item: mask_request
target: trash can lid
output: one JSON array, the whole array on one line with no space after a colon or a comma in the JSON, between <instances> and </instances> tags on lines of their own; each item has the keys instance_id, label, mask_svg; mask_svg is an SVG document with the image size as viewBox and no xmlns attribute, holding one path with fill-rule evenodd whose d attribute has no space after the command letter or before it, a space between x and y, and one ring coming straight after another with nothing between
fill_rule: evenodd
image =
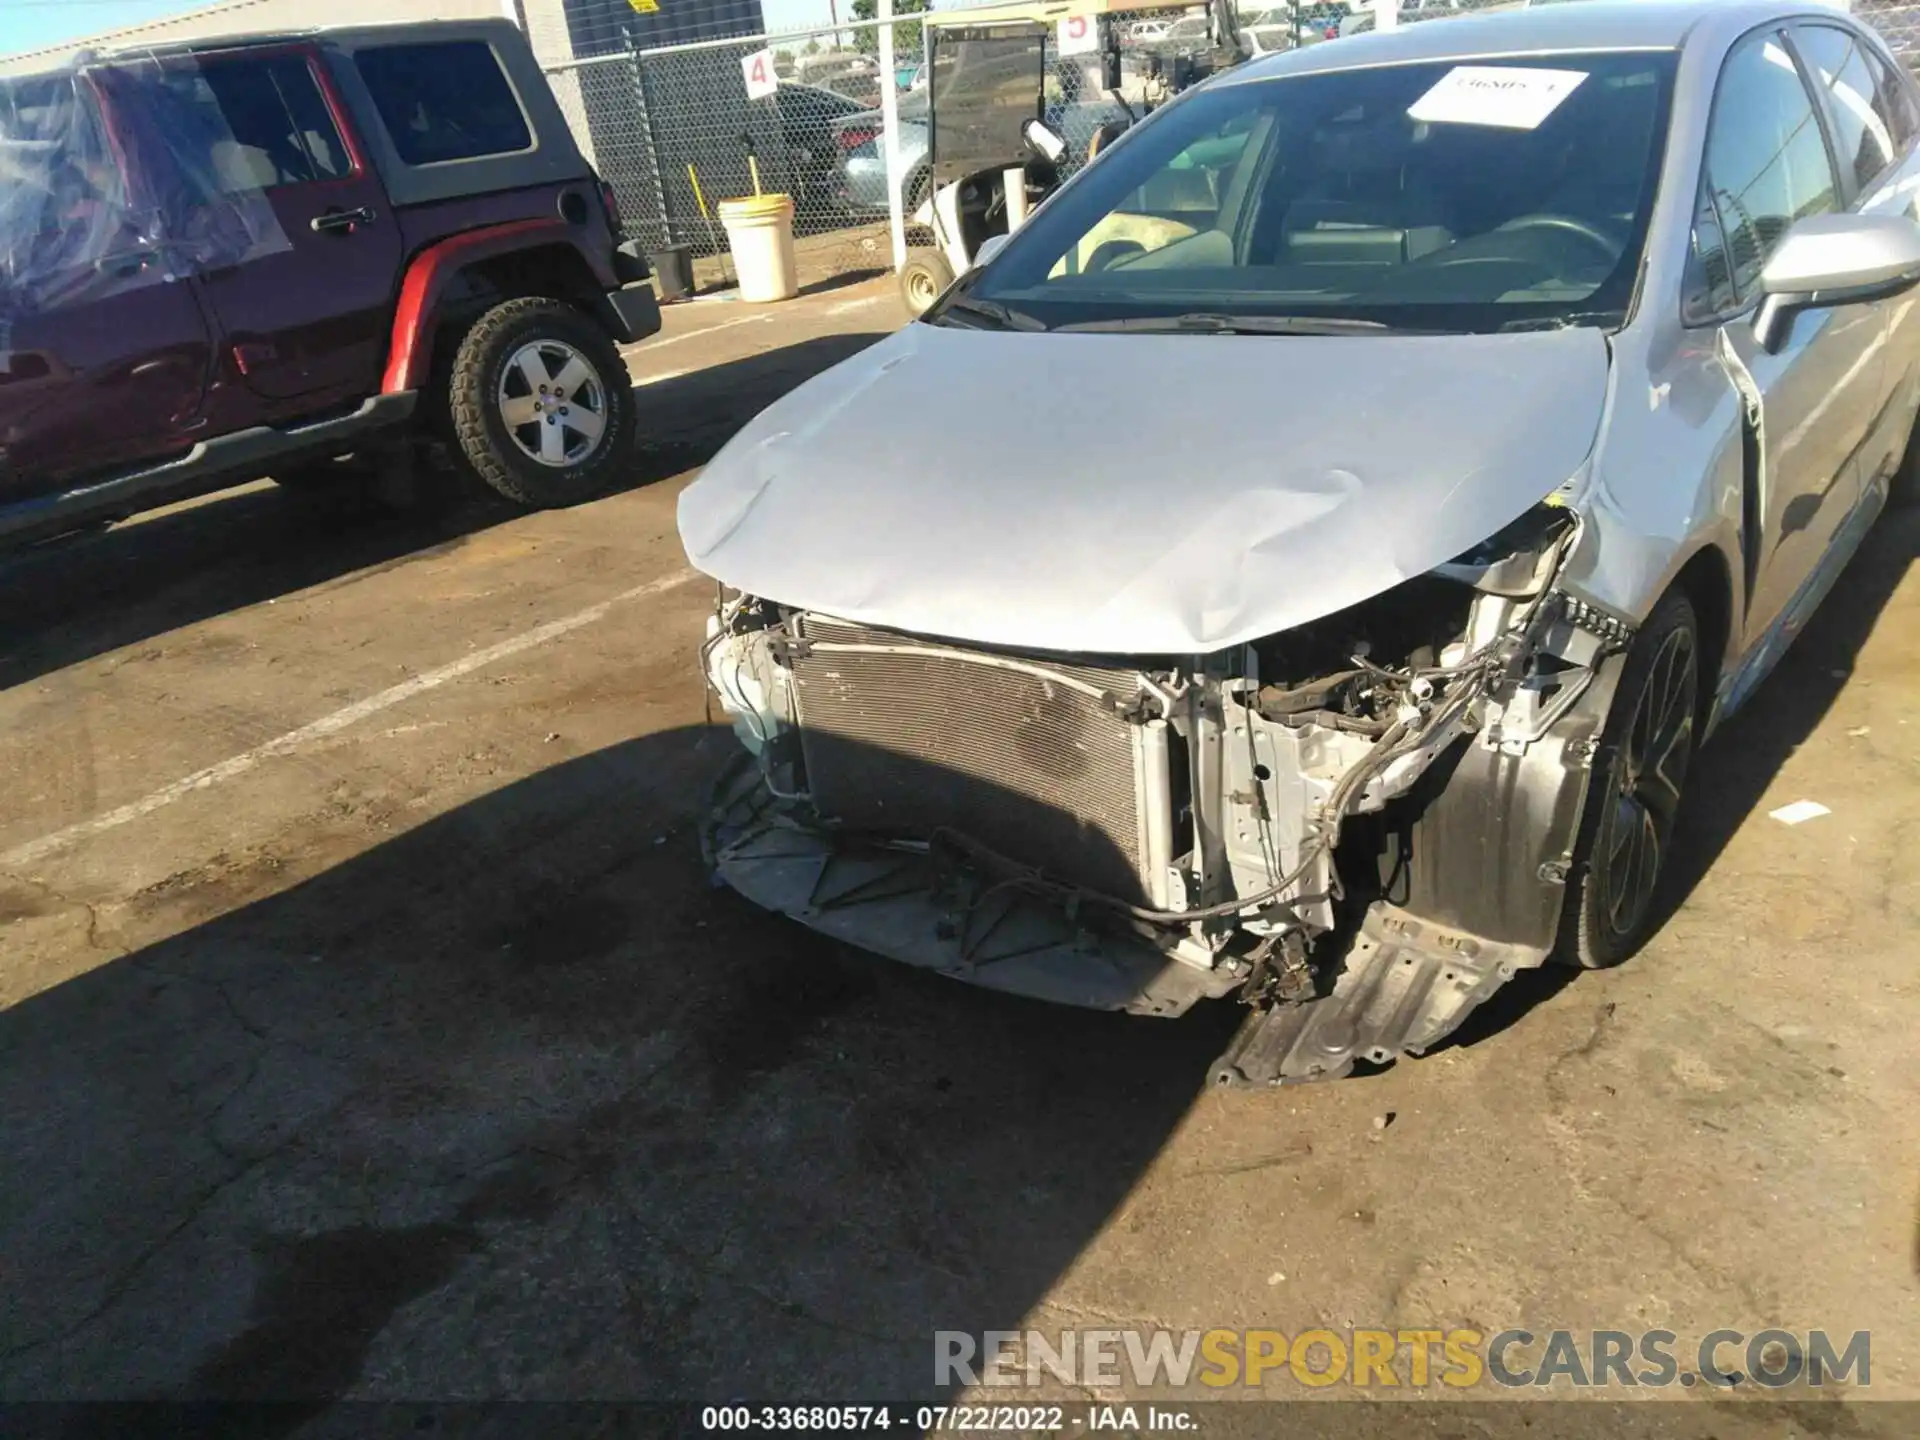
<instances>
[{"instance_id":1,"label":"trash can lid","mask_svg":"<svg viewBox=\"0 0 1920 1440\"><path fill-rule=\"evenodd\" d=\"M737 220L770 219L793 212L792 198L785 193L767 193L759 195L720 200L718 204L718 211L723 222L730 219Z\"/></svg>"}]
</instances>

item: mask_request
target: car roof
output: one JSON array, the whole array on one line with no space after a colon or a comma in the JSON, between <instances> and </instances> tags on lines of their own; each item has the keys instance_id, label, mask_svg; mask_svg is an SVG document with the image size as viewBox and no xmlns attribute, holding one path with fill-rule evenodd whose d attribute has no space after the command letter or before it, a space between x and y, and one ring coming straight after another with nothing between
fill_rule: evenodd
<instances>
[{"instance_id":1,"label":"car roof","mask_svg":"<svg viewBox=\"0 0 1920 1440\"><path fill-rule=\"evenodd\" d=\"M1577 3L1535 6L1456 15L1358 35L1265 58L1227 74L1225 81L1255 80L1285 74L1324 73L1375 65L1547 52L1681 48L1697 32L1733 37L1769 20L1803 16L1831 19L1844 15L1838 5L1811 0L1588 0Z\"/></svg>"}]
</instances>

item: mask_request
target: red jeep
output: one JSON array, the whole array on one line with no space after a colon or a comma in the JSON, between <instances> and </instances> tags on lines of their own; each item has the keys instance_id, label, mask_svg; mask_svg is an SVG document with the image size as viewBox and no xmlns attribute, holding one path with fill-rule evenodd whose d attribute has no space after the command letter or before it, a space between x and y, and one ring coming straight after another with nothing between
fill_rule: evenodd
<instances>
[{"instance_id":1,"label":"red jeep","mask_svg":"<svg viewBox=\"0 0 1920 1440\"><path fill-rule=\"evenodd\" d=\"M33 540L269 475L283 481L332 480L345 456L403 467L426 445L516 502L561 505L592 495L621 470L633 436L631 386L617 348L656 332L660 316L640 252L621 243L613 197L582 157L525 40L509 22L400 25L239 39L82 59L59 73L0 79L0 543Z\"/></svg>"}]
</instances>

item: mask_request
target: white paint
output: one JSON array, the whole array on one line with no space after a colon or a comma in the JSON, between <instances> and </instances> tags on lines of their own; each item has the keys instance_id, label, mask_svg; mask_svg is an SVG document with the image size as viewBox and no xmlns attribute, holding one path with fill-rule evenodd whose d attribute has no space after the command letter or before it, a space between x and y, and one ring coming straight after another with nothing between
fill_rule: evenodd
<instances>
[{"instance_id":1,"label":"white paint","mask_svg":"<svg viewBox=\"0 0 1920 1440\"><path fill-rule=\"evenodd\" d=\"M647 386L678 378L692 372L696 367L671 370L648 376L635 377L635 388L643 388Z\"/></svg>"},{"instance_id":2,"label":"white paint","mask_svg":"<svg viewBox=\"0 0 1920 1440\"><path fill-rule=\"evenodd\" d=\"M1088 15L1074 15L1061 18L1057 23L1056 52L1062 56L1096 53L1099 49L1099 35L1095 17Z\"/></svg>"},{"instance_id":3,"label":"white paint","mask_svg":"<svg viewBox=\"0 0 1920 1440\"><path fill-rule=\"evenodd\" d=\"M653 338L624 348L623 354L646 354L686 340L699 338L739 325L765 322L771 319L772 315L757 313L732 318L698 330L692 330L663 338Z\"/></svg>"},{"instance_id":4,"label":"white paint","mask_svg":"<svg viewBox=\"0 0 1920 1440\"><path fill-rule=\"evenodd\" d=\"M741 60L747 98L753 100L772 97L777 93L779 84L772 47L744 55Z\"/></svg>"},{"instance_id":5,"label":"white paint","mask_svg":"<svg viewBox=\"0 0 1920 1440\"><path fill-rule=\"evenodd\" d=\"M1533 131L1587 78L1586 72L1518 67L1461 65L1453 68L1407 109L1407 116L1417 122L1467 124Z\"/></svg>"},{"instance_id":6,"label":"white paint","mask_svg":"<svg viewBox=\"0 0 1920 1440\"><path fill-rule=\"evenodd\" d=\"M1800 824L1812 819L1831 814L1830 809L1821 803L1810 800L1800 800L1769 812L1770 818L1790 826Z\"/></svg>"},{"instance_id":7,"label":"white paint","mask_svg":"<svg viewBox=\"0 0 1920 1440\"><path fill-rule=\"evenodd\" d=\"M829 317L838 316L879 303L893 297L883 294L878 294L842 301L828 307L823 314Z\"/></svg>"},{"instance_id":8,"label":"white paint","mask_svg":"<svg viewBox=\"0 0 1920 1440\"><path fill-rule=\"evenodd\" d=\"M602 619L617 605L659 594L700 577L695 571L681 570L633 588L600 603L479 650L361 700L267 742L169 784L140 799L16 847L0 855L0 868L13 869L31 865L70 845L135 821L183 798L242 775L264 761L324 739L382 711L508 657L527 651Z\"/></svg>"}]
</instances>

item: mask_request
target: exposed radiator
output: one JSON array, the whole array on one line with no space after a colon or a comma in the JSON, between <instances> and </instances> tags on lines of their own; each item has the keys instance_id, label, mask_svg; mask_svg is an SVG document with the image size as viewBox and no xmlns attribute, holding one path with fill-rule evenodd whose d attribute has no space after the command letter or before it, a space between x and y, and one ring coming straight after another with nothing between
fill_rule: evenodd
<instances>
[{"instance_id":1,"label":"exposed radiator","mask_svg":"<svg viewBox=\"0 0 1920 1440\"><path fill-rule=\"evenodd\" d=\"M809 615L802 619L807 645L793 663L808 787L821 814L851 829L925 838L944 826L1059 879L1142 900L1141 829L1133 728L1085 685L1124 707L1136 697L1139 680L1131 669L1058 665L966 649ZM847 644L894 648L892 653L830 649Z\"/></svg>"}]
</instances>

